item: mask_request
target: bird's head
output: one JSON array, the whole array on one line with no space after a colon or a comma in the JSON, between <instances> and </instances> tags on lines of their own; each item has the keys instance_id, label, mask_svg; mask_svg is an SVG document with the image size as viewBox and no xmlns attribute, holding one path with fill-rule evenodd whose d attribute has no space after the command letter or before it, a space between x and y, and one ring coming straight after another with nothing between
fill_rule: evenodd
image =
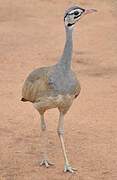
<instances>
[{"instance_id":1,"label":"bird's head","mask_svg":"<svg viewBox=\"0 0 117 180\"><path fill-rule=\"evenodd\" d=\"M97 10L93 9L87 9L81 8L77 6L74 6L70 8L65 11L64 20L65 26L71 29L72 28L73 28L76 22L79 21L80 18L85 15L88 14L95 12L97 12Z\"/></svg>"}]
</instances>

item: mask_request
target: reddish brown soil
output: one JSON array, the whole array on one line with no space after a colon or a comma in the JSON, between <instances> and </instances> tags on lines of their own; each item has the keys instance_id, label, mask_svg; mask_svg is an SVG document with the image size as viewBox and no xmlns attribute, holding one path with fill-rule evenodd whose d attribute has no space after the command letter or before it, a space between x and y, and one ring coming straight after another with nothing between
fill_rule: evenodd
<instances>
[{"instance_id":1,"label":"reddish brown soil","mask_svg":"<svg viewBox=\"0 0 117 180\"><path fill-rule=\"evenodd\" d=\"M65 119L65 139L70 161L74 166L78 168L78 172L73 175L63 173L63 158L58 137L56 131L58 116L58 110L49 110L46 116L48 129L49 145L48 149L50 158L55 162L55 166L51 168L47 169L39 166L38 160L41 159L41 144L39 115L30 103L24 103L20 102L22 84L28 73L37 67L50 65L55 63L62 52L64 44L65 36L63 24L63 13L67 6L73 5L74 1L66 0L57 1L55 0L14 0L0 0L0 180L117 180L117 54L117 5L116 0L76 0L75 2L82 7L89 7L98 9L98 13L90 15L84 18L77 24L74 35L74 48L73 67L82 85L82 90L79 97L74 103Z\"/></svg>"}]
</instances>

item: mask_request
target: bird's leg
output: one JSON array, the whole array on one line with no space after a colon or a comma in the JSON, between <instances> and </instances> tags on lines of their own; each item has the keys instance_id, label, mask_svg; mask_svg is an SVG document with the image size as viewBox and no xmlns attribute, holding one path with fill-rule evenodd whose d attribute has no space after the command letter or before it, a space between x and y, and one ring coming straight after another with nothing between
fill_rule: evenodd
<instances>
[{"instance_id":1,"label":"bird's leg","mask_svg":"<svg viewBox=\"0 0 117 180\"><path fill-rule=\"evenodd\" d=\"M71 165L69 163L66 152L64 141L63 137L64 133L64 115L61 111L60 114L58 126L58 129L57 129L60 140L63 153L65 162L64 168L64 172L68 172L66 171L73 173L76 169L71 167Z\"/></svg>"},{"instance_id":2,"label":"bird's leg","mask_svg":"<svg viewBox=\"0 0 117 180\"><path fill-rule=\"evenodd\" d=\"M53 165L53 163L49 162L47 155L47 136L46 132L47 134L46 129L46 124L44 118L44 114L41 114L41 135L42 143L43 147L42 145L43 151L43 158L41 162L40 161L40 166L45 165L46 168L47 166L47 168L51 165Z\"/></svg>"}]
</instances>

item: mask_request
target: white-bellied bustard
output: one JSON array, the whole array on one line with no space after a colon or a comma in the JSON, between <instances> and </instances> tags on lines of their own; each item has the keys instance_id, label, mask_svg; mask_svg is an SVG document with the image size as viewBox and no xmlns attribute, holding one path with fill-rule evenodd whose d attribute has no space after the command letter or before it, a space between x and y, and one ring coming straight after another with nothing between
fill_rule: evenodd
<instances>
[{"instance_id":1,"label":"white-bellied bustard","mask_svg":"<svg viewBox=\"0 0 117 180\"><path fill-rule=\"evenodd\" d=\"M85 15L97 11L93 9L88 9L88 10L75 6L67 9L64 16L64 21L66 33L66 40L65 45L62 56L61 56L59 60L56 64L49 67L44 67L36 69L32 72L29 75L25 81L23 86L22 93L22 101L28 101L32 102L34 106L38 111L40 115L41 123L41 129L43 134L43 136L46 130L46 124L44 118L44 114L46 110L53 108L58 108L58 109L60 113L57 131L60 139L61 145L63 152L65 163L64 168L64 172L74 172L75 169L70 166L66 153L63 137L64 133L64 126L63 128L64 121L64 117L67 112L72 104L73 100L79 95L80 91L80 85L75 74L72 70L71 67L72 53L73 49L72 34L74 27L76 23L81 17ZM40 165L44 165L48 168L51 164L48 159L47 156L46 145L43 154L43 159L40 164Z\"/></svg>"}]
</instances>

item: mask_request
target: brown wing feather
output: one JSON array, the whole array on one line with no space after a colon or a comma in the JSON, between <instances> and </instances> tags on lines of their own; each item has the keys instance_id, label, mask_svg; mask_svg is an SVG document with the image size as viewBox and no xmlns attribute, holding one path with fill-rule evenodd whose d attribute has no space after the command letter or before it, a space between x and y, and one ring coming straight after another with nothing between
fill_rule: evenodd
<instances>
[{"instance_id":1,"label":"brown wing feather","mask_svg":"<svg viewBox=\"0 0 117 180\"><path fill-rule=\"evenodd\" d=\"M47 68L40 68L35 70L30 74L29 75L25 82L24 83L22 90L22 99L25 101L35 102L39 101L39 98L43 96L47 95L50 89L50 87L48 81L48 73L49 67Z\"/></svg>"}]
</instances>

